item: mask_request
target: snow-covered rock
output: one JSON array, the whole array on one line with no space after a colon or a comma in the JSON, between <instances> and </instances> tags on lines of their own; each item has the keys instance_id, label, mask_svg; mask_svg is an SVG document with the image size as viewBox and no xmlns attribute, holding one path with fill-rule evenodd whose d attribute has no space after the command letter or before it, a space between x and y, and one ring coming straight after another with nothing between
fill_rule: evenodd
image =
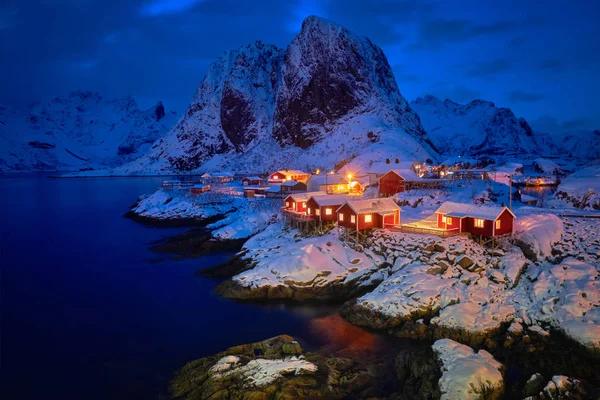
<instances>
[{"instance_id":1,"label":"snow-covered rock","mask_svg":"<svg viewBox=\"0 0 600 400\"><path fill-rule=\"evenodd\" d=\"M132 97L105 99L95 92L75 92L65 96L52 98L34 103L24 112L0 106L0 171L79 171L80 169L116 167L134 159L147 151L153 142L166 133L175 121L175 113L166 111L161 102L146 110L140 109Z\"/></svg>"},{"instance_id":2,"label":"snow-covered rock","mask_svg":"<svg viewBox=\"0 0 600 400\"><path fill-rule=\"evenodd\" d=\"M441 154L456 155L511 155L521 157L526 154L535 155L544 151L544 141L535 133L523 118L517 118L510 109L496 107L491 101L475 100L463 106L450 100L442 100L430 95L411 101L411 106L419 116L424 127L434 144Z\"/></svg>"},{"instance_id":3,"label":"snow-covered rock","mask_svg":"<svg viewBox=\"0 0 600 400\"><path fill-rule=\"evenodd\" d=\"M552 138L556 144L559 151L566 156L575 158L592 160L600 158L600 130L595 130L593 131L577 131L553 135Z\"/></svg>"},{"instance_id":4,"label":"snow-covered rock","mask_svg":"<svg viewBox=\"0 0 600 400\"><path fill-rule=\"evenodd\" d=\"M582 209L589 209L600 210L600 165L595 165L580 170L570 175L562 181L557 190L556 197L574 207Z\"/></svg>"},{"instance_id":5,"label":"snow-covered rock","mask_svg":"<svg viewBox=\"0 0 600 400\"><path fill-rule=\"evenodd\" d=\"M551 256L553 244L559 242L564 232L563 223L561 219L554 215L550 214L534 214L516 218L515 231L515 236L516 242L523 251L526 256L534 260L546 258Z\"/></svg>"},{"instance_id":6,"label":"snow-covered rock","mask_svg":"<svg viewBox=\"0 0 600 400\"><path fill-rule=\"evenodd\" d=\"M448 339L440 339L433 344L433 350L442 363L442 376L439 381L442 400L466 399L495 399L501 396L504 390L504 383L501 371L503 367L491 354L484 350L474 351L469 347Z\"/></svg>"}]
</instances>

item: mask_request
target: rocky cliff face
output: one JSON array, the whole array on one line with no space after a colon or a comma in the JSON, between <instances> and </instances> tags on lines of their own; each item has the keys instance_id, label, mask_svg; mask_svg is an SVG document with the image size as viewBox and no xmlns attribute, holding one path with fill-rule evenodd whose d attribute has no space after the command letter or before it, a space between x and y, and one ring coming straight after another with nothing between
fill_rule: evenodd
<instances>
[{"instance_id":1,"label":"rocky cliff face","mask_svg":"<svg viewBox=\"0 0 600 400\"><path fill-rule=\"evenodd\" d=\"M372 145L387 156L402 154L425 159L434 153L419 120L399 91L390 67L382 50L365 38L360 37L337 25L316 17L309 17L304 22L301 31L285 51L259 42L224 54L211 67L186 113L169 133L154 145L147 156L121 169L119 173L136 173L225 169L237 171L265 172L273 168L293 168L332 167L337 163L367 152Z\"/></svg>"},{"instance_id":2,"label":"rocky cliff face","mask_svg":"<svg viewBox=\"0 0 600 400\"><path fill-rule=\"evenodd\" d=\"M353 114L377 114L385 122L400 126L406 131L418 137L423 136L424 132L417 115L412 111L407 102L401 95L386 57L381 49L373 44L369 39L355 35L344 28L316 17L308 17L303 23L302 29L286 50L282 74L281 84L278 88L273 135L283 145L295 145L304 149L323 139L340 120Z\"/></svg>"},{"instance_id":3,"label":"rocky cliff face","mask_svg":"<svg viewBox=\"0 0 600 400\"><path fill-rule=\"evenodd\" d=\"M476 155L483 154L520 156L530 154L538 155L547 151L548 141L533 131L525 119L516 117L510 109L496 107L491 101L475 100L465 105L458 104L450 100L442 100L429 95L424 97L420 97L411 103L411 107L416 111L432 141L442 154L457 155Z\"/></svg>"},{"instance_id":4,"label":"rocky cliff face","mask_svg":"<svg viewBox=\"0 0 600 400\"><path fill-rule=\"evenodd\" d=\"M65 96L57 97L32 104L25 112L3 108L0 113L0 169L8 171L29 171L72 170L113 167L128 162L145 153L152 143L167 132L176 117L174 112L167 113L161 102L146 110L141 110L131 96L115 99L104 99L96 92L75 92Z\"/></svg>"},{"instance_id":5,"label":"rocky cliff face","mask_svg":"<svg viewBox=\"0 0 600 400\"><path fill-rule=\"evenodd\" d=\"M166 137L156 143L148 157L156 161L167 160L172 167L178 170L191 170L197 168L214 155L232 152L244 152L253 141L258 140L270 134L276 89L279 79L279 72L283 58L283 51L273 46L257 42L234 51L226 52L213 63L197 91L187 111Z\"/></svg>"}]
</instances>

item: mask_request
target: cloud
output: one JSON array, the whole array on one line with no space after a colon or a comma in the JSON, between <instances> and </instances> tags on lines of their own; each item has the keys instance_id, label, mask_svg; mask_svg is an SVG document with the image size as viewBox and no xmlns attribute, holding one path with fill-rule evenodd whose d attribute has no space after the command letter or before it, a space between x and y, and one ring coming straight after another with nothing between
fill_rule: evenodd
<instances>
[{"instance_id":1,"label":"cloud","mask_svg":"<svg viewBox=\"0 0 600 400\"><path fill-rule=\"evenodd\" d=\"M507 95L509 100L514 103L535 102L545 98L545 95L525 92L519 90L515 90L508 93Z\"/></svg>"},{"instance_id":2,"label":"cloud","mask_svg":"<svg viewBox=\"0 0 600 400\"><path fill-rule=\"evenodd\" d=\"M512 69L512 63L506 59L498 59L493 61L481 63L475 66L466 72L466 75L470 77L485 78L490 78L502 73L506 72Z\"/></svg>"},{"instance_id":3,"label":"cloud","mask_svg":"<svg viewBox=\"0 0 600 400\"><path fill-rule=\"evenodd\" d=\"M565 66L561 61L554 59L550 59L543 61L539 66L540 69L549 70L562 70Z\"/></svg>"},{"instance_id":4,"label":"cloud","mask_svg":"<svg viewBox=\"0 0 600 400\"><path fill-rule=\"evenodd\" d=\"M409 47L410 50L432 50L437 49L446 44L460 42L486 35L490 35L509 32L515 30L523 23L519 21L501 21L489 24L478 24L468 20L462 19L431 19L425 21L419 25L418 32L418 40Z\"/></svg>"},{"instance_id":5,"label":"cloud","mask_svg":"<svg viewBox=\"0 0 600 400\"><path fill-rule=\"evenodd\" d=\"M163 14L175 14L183 12L190 9L194 6L203 0L154 0L144 5L140 10L140 13L145 16L157 16Z\"/></svg>"}]
</instances>

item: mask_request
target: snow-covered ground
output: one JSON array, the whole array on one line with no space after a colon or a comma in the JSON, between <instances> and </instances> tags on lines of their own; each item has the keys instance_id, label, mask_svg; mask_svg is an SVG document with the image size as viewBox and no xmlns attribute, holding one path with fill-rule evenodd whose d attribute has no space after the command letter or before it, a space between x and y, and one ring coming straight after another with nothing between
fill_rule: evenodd
<instances>
[{"instance_id":1,"label":"snow-covered ground","mask_svg":"<svg viewBox=\"0 0 600 400\"><path fill-rule=\"evenodd\" d=\"M570 206L582 209L595 210L600 210L600 165L595 165L580 170L570 175L562 181L557 190L557 195L558 203L562 202Z\"/></svg>"},{"instance_id":2,"label":"snow-covered ground","mask_svg":"<svg viewBox=\"0 0 600 400\"><path fill-rule=\"evenodd\" d=\"M179 221L194 220L199 222L213 218L224 217L208 225L207 228L212 229L212 236L218 239L242 239L247 238L264 229L268 225L275 222L281 218L280 212L281 200L259 198L247 199L242 197L239 191L232 187L216 188L200 195L192 195L187 188L160 189L150 195L142 196L136 205L131 210L136 216L159 222L164 221Z\"/></svg>"}]
</instances>

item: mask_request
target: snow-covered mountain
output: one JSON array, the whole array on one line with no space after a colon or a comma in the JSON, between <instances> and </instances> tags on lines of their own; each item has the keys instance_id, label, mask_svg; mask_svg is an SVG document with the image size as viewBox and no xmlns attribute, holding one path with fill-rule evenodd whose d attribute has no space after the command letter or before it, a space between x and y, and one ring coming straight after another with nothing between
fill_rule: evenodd
<instances>
[{"instance_id":1,"label":"snow-covered mountain","mask_svg":"<svg viewBox=\"0 0 600 400\"><path fill-rule=\"evenodd\" d=\"M417 112L424 127L433 142L441 154L452 155L500 155L515 156L538 155L547 153L552 145L547 135L535 133L525 119L516 117L510 109L496 107L491 101L475 100L465 105L459 104L447 99L443 101L430 94L412 101L410 106Z\"/></svg>"},{"instance_id":2,"label":"snow-covered mountain","mask_svg":"<svg viewBox=\"0 0 600 400\"><path fill-rule=\"evenodd\" d=\"M301 31L285 50L258 42L224 54L210 68L186 113L166 136L153 145L147 155L113 172L119 174L169 173L173 171L220 170L264 172L277 168L331 168L335 164L361 154L362 158L396 156L405 159L423 159L437 156L419 120L399 91L389 64L381 49L365 38L355 35L344 28L317 17L308 17L303 23Z\"/></svg>"},{"instance_id":3,"label":"snow-covered mountain","mask_svg":"<svg viewBox=\"0 0 600 400\"><path fill-rule=\"evenodd\" d=\"M551 135L558 148L561 153L568 157L572 157L585 160L586 159L600 159L600 130L596 130L592 131L577 131L564 134Z\"/></svg>"},{"instance_id":4,"label":"snow-covered mountain","mask_svg":"<svg viewBox=\"0 0 600 400\"><path fill-rule=\"evenodd\" d=\"M164 134L176 120L176 113L166 111L161 102L146 110L141 110L132 97L126 97L114 99L104 99L96 92L75 92L68 95L38 102L31 105L23 112L0 106L0 171L61 171L113 167L121 165L134 159L147 151L152 143Z\"/></svg>"}]
</instances>

